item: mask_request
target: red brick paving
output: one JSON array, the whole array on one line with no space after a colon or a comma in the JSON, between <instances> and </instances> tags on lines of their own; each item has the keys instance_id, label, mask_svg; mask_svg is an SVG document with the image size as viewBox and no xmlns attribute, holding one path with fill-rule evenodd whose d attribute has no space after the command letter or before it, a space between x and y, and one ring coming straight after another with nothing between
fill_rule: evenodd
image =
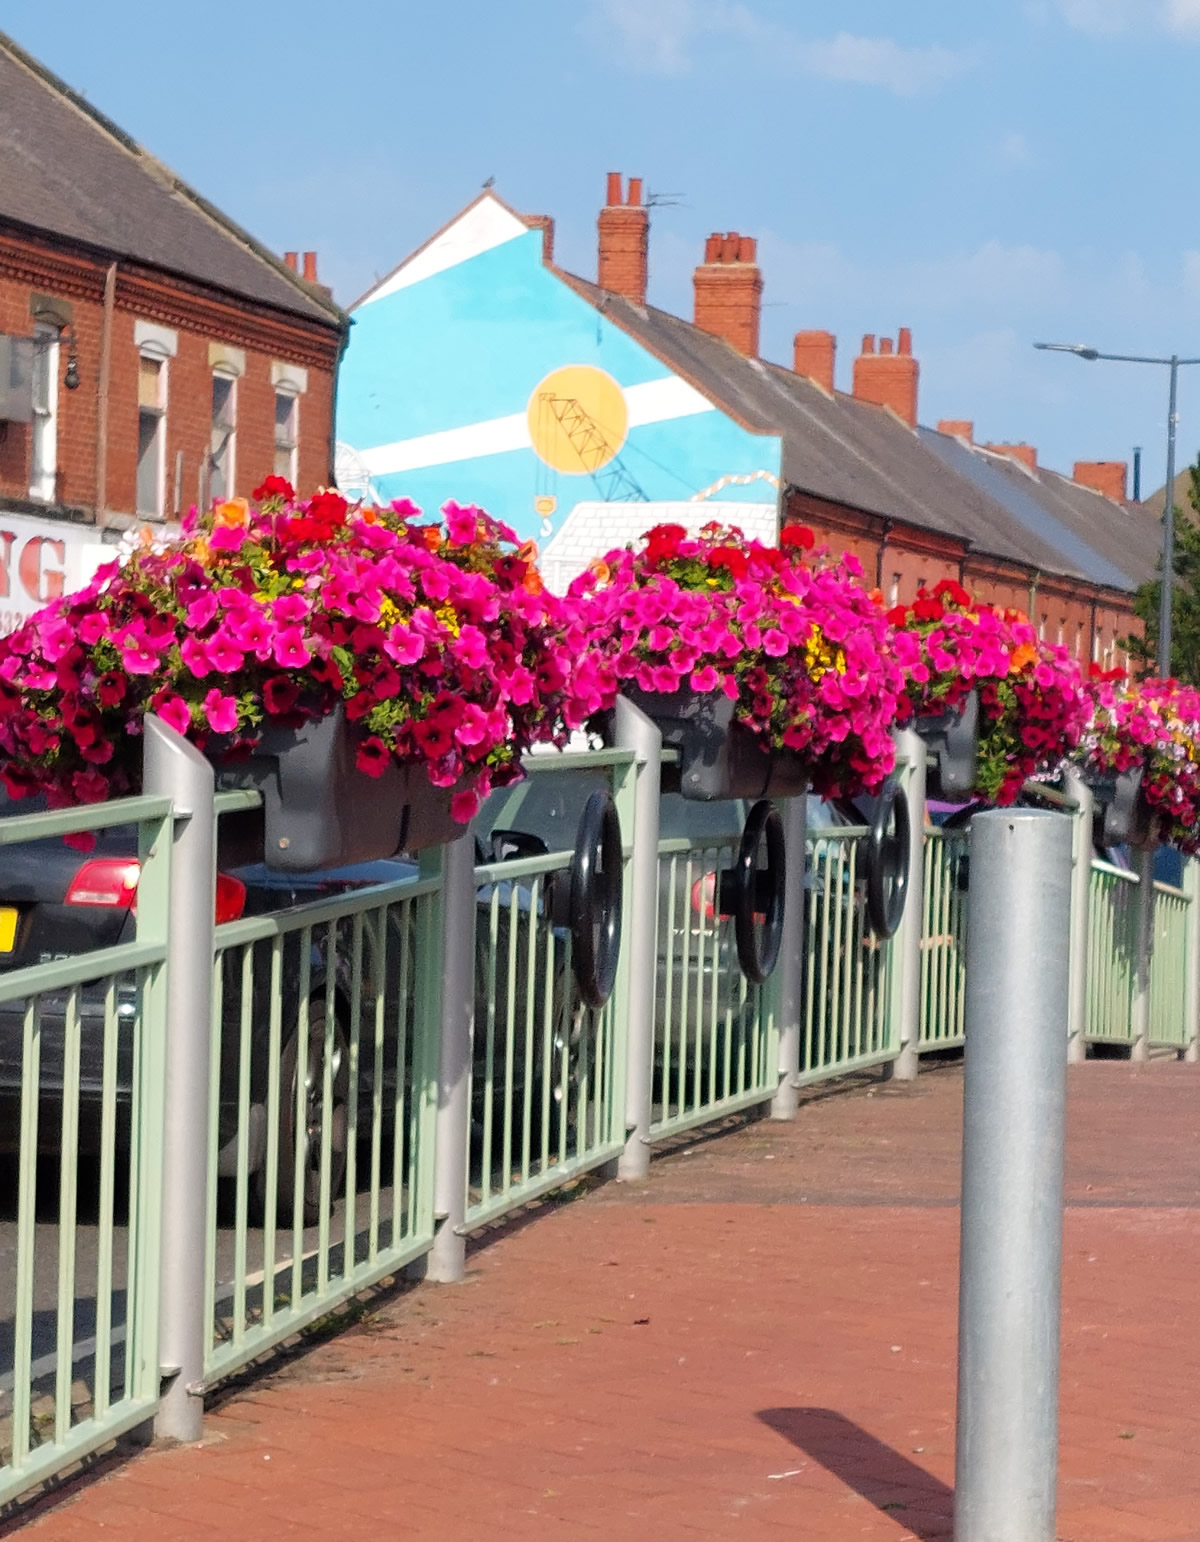
<instances>
[{"instance_id":1,"label":"red brick paving","mask_svg":"<svg viewBox=\"0 0 1200 1542\"><path fill-rule=\"evenodd\" d=\"M658 1161L645 1187L605 1186L476 1251L465 1287L424 1286L387 1303L364 1323L232 1396L210 1415L205 1445L142 1454L28 1527L36 1541L208 1542L212 1539L556 1539L802 1538L826 1541L949 1537L952 1506L959 1075L939 1069L909 1088L878 1084L809 1099L794 1126L757 1123ZM1072 1069L1066 1233L1059 1534L1071 1542L1200 1539L1200 1352L1196 1351L1200 1257L1200 1070L1189 1065L1096 1063Z\"/></svg>"}]
</instances>

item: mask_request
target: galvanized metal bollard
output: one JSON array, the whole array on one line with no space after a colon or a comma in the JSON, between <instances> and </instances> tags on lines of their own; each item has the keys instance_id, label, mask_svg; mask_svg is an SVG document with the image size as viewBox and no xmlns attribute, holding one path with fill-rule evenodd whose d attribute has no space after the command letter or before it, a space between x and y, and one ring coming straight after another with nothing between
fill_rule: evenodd
<instances>
[{"instance_id":1,"label":"galvanized metal bollard","mask_svg":"<svg viewBox=\"0 0 1200 1542\"><path fill-rule=\"evenodd\" d=\"M1152 959L1154 946L1155 896L1154 884L1155 848L1149 847L1134 851L1134 867L1139 883L1133 914L1134 975L1131 1008L1131 1062L1145 1063L1149 1058Z\"/></svg>"},{"instance_id":2,"label":"galvanized metal bollard","mask_svg":"<svg viewBox=\"0 0 1200 1542\"><path fill-rule=\"evenodd\" d=\"M781 809L784 826L786 865L784 896L783 932L780 947L777 994L779 1017L779 1084L770 1106L770 1118L783 1121L795 1119L800 1093L795 1080L799 1074L804 1000L804 936L805 930L807 843L806 798L800 796L784 800Z\"/></svg>"},{"instance_id":3,"label":"galvanized metal bollard","mask_svg":"<svg viewBox=\"0 0 1200 1542\"><path fill-rule=\"evenodd\" d=\"M1067 1057L1070 1064L1086 1060L1087 992L1094 798L1086 782L1077 772L1068 771L1064 777L1067 794L1078 804L1073 819L1073 867L1071 904L1070 993L1067 1030Z\"/></svg>"},{"instance_id":4,"label":"galvanized metal bollard","mask_svg":"<svg viewBox=\"0 0 1200 1542\"><path fill-rule=\"evenodd\" d=\"M468 830L444 848L442 900L442 978L438 1099L435 1142L434 1210L436 1229L433 1245L424 1265L424 1278L441 1283L459 1283L465 1276L466 1240L461 1229L465 1220L470 1140L470 1081L474 1016L476 895L474 838Z\"/></svg>"},{"instance_id":5,"label":"galvanized metal bollard","mask_svg":"<svg viewBox=\"0 0 1200 1542\"><path fill-rule=\"evenodd\" d=\"M188 741L153 715L145 718L143 787L147 795L171 798L175 813L170 882L162 1178L160 1357L165 1386L154 1423L157 1436L196 1442L202 1434L204 1361L209 1326L205 1317L208 1122L209 1118L216 863L215 777L212 764Z\"/></svg>"},{"instance_id":6,"label":"galvanized metal bollard","mask_svg":"<svg viewBox=\"0 0 1200 1542\"><path fill-rule=\"evenodd\" d=\"M650 1167L654 1060L654 1024L657 987L659 882L658 858L662 736L656 724L634 704L618 696L615 717L615 745L633 751L636 758L633 853L631 863L631 911L627 937L629 979L627 1029L625 1119L628 1138L617 1164L617 1177L622 1180L645 1179Z\"/></svg>"},{"instance_id":7,"label":"galvanized metal bollard","mask_svg":"<svg viewBox=\"0 0 1200 1542\"><path fill-rule=\"evenodd\" d=\"M900 1051L885 1073L893 1080L912 1080L918 1076L921 1020L921 947L923 926L927 751L924 742L913 729L902 729L894 733L898 761L907 762L903 792L908 801L910 818L910 857L908 893L904 916L892 942L892 967L900 972L895 999L898 1010L897 1034Z\"/></svg>"},{"instance_id":8,"label":"galvanized metal bollard","mask_svg":"<svg viewBox=\"0 0 1200 1542\"><path fill-rule=\"evenodd\" d=\"M955 1519L954 1542L1054 1542L1058 1436L1058 1384L1066 1087L1065 1033L1068 1013L1072 826L1062 814L1031 810L997 810L976 815L971 828L971 906L967 968Z\"/></svg>"}]
</instances>

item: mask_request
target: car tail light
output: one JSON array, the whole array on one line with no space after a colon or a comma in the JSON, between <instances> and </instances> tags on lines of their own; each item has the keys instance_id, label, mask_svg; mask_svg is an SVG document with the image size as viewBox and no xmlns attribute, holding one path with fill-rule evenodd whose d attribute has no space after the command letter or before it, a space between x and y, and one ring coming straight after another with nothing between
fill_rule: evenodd
<instances>
[{"instance_id":1,"label":"car tail light","mask_svg":"<svg viewBox=\"0 0 1200 1542\"><path fill-rule=\"evenodd\" d=\"M229 874L218 873L216 883L215 922L219 925L239 919L243 914L246 896L246 885Z\"/></svg>"},{"instance_id":2,"label":"car tail light","mask_svg":"<svg viewBox=\"0 0 1200 1542\"><path fill-rule=\"evenodd\" d=\"M134 860L109 858L88 860L75 874L63 902L69 905L131 910L136 910L136 896L140 875L140 864ZM244 911L247 886L231 875L218 873L216 884L215 920L217 925L239 919Z\"/></svg>"},{"instance_id":3,"label":"car tail light","mask_svg":"<svg viewBox=\"0 0 1200 1542\"><path fill-rule=\"evenodd\" d=\"M69 905L90 906L128 910L133 906L140 874L140 867L137 861L107 858L89 860L82 865L76 873L65 896L64 903Z\"/></svg>"},{"instance_id":4,"label":"car tail light","mask_svg":"<svg viewBox=\"0 0 1200 1542\"><path fill-rule=\"evenodd\" d=\"M691 899L693 911L698 915L709 921L716 920L716 894L717 876L715 872L710 872L698 878L692 888Z\"/></svg>"}]
</instances>

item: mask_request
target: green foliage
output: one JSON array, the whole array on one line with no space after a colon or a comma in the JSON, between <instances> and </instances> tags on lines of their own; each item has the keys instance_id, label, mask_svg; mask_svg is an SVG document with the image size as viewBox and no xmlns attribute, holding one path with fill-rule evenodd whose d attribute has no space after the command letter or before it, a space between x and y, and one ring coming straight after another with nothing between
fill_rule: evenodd
<instances>
[{"instance_id":1,"label":"green foliage","mask_svg":"<svg viewBox=\"0 0 1200 1542\"><path fill-rule=\"evenodd\" d=\"M1171 673L1180 680L1194 686L1200 686L1200 464L1200 458L1190 470L1191 486L1189 495L1190 509L1176 509L1174 555L1175 589L1172 620ZM1134 612L1145 625L1145 638L1122 638L1122 645L1129 653L1132 671L1138 676L1157 675L1161 576L1140 586L1134 600ZM1161 557L1157 566L1161 575Z\"/></svg>"}]
</instances>

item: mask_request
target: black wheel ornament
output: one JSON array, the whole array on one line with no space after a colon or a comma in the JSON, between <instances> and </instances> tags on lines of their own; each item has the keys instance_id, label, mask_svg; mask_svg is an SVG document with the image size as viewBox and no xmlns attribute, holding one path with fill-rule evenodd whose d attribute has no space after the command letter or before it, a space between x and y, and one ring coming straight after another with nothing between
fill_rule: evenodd
<instances>
[{"instance_id":1,"label":"black wheel ornament","mask_svg":"<svg viewBox=\"0 0 1200 1542\"><path fill-rule=\"evenodd\" d=\"M742 973L754 984L762 984L772 973L777 963L782 937L786 863L783 824L778 811L765 799L752 806L747 818L733 873L733 911L737 952ZM759 852L765 840L767 865L759 867Z\"/></svg>"},{"instance_id":2,"label":"black wheel ornament","mask_svg":"<svg viewBox=\"0 0 1200 1542\"><path fill-rule=\"evenodd\" d=\"M608 791L598 790L591 795L582 814L570 869L569 912L573 968L580 992L587 1007L600 1008L608 1001L615 983L620 951L623 889L623 855L621 829L615 805Z\"/></svg>"},{"instance_id":3,"label":"black wheel ornament","mask_svg":"<svg viewBox=\"0 0 1200 1542\"><path fill-rule=\"evenodd\" d=\"M908 804L897 779L893 777L884 785L867 838L866 884L868 917L874 935L881 940L890 939L895 933L903 916L909 887L911 822Z\"/></svg>"}]
</instances>

